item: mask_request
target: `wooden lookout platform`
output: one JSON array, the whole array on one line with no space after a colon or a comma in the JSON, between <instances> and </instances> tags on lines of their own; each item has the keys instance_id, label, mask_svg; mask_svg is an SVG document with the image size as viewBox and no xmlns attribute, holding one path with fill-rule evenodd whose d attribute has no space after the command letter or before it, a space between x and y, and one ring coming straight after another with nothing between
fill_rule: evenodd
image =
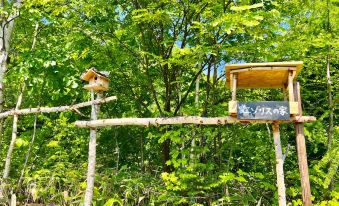
<instances>
[{"instance_id":1,"label":"wooden lookout platform","mask_svg":"<svg viewBox=\"0 0 339 206\"><path fill-rule=\"evenodd\" d=\"M234 64L225 66L226 72L226 85L231 89L232 93L232 98L229 102L229 112L231 116L236 116L237 112L237 106L238 102L236 96L237 89L272 88L282 88L285 97L284 101L288 100L289 104L290 115L294 116L299 114L299 105L296 99L296 95L294 91L294 87L293 83L300 72L302 67L303 63L302 61L296 61L292 62L279 62L257 63Z\"/></svg>"},{"instance_id":2,"label":"wooden lookout platform","mask_svg":"<svg viewBox=\"0 0 339 206\"><path fill-rule=\"evenodd\" d=\"M303 61L296 61L294 62L280 62L258 63L254 63L234 64L226 66L226 77L227 85L231 90L233 86L234 76L237 75L237 83L236 87L239 89L260 88L285 88L288 82L289 72L293 72L293 79L295 79L300 72L302 67Z\"/></svg>"}]
</instances>

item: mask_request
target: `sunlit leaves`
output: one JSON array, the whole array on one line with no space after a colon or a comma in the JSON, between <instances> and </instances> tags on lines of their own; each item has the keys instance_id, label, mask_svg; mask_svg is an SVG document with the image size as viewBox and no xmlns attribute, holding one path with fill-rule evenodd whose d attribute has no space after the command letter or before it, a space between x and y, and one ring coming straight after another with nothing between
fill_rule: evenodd
<instances>
[{"instance_id":1,"label":"sunlit leaves","mask_svg":"<svg viewBox=\"0 0 339 206\"><path fill-rule=\"evenodd\" d=\"M239 6L234 6L230 7L231 10L236 11L243 11L252 9L261 8L265 5L262 3L258 3L256 4L249 5Z\"/></svg>"},{"instance_id":2,"label":"sunlit leaves","mask_svg":"<svg viewBox=\"0 0 339 206\"><path fill-rule=\"evenodd\" d=\"M19 147L26 146L30 143L29 142L21 138L17 138L15 143L16 145L16 147L21 148Z\"/></svg>"},{"instance_id":3,"label":"sunlit leaves","mask_svg":"<svg viewBox=\"0 0 339 206\"><path fill-rule=\"evenodd\" d=\"M305 131L313 194L319 204L329 204L337 199L338 194L329 190L332 178L337 182L337 141L336 137L331 151L326 152L327 124L328 119L324 54L330 54L334 99L337 103L338 73L337 53L338 49L337 7L333 7L330 12L331 32L326 31L326 3L318 1L311 5L301 1L215 1L211 0L193 1L108 1L104 0L94 1L34 0L25 2L12 40L10 68L6 78L6 105L10 110L15 104L18 89L24 76L28 77L28 90L24 98L23 107L67 105L89 99L89 92L83 89L79 76L86 69L91 66L110 71L111 88L105 95L118 95L118 102L101 106L101 115L106 118L121 117L148 117L171 116L180 99L187 95L178 115L202 115L207 108L206 116L227 116L227 102L230 98L230 91L225 88L224 65L232 62L250 62L300 60L306 62L298 79L301 83L304 115L317 115L318 122L305 125ZM194 205L257 205L260 199L262 206L275 204L274 146L267 125L221 125L208 127L183 125L140 128L135 126L99 129L95 201L96 205L112 204L141 205L183 204ZM80 111L84 116L70 113L39 115L36 141L29 159L30 170L26 170L24 184L21 195L40 202L52 201L58 204L80 204L86 184L84 175L87 167L88 130L76 129L72 123L78 119L89 119L90 109L85 108ZM294 129L290 126L281 126L283 147L291 143L290 151L285 164L288 201L301 204L301 193L295 147ZM17 142L18 152L14 155L13 164L19 169L12 173L13 183L19 174L32 133L32 117L22 117ZM238 98L248 101L282 99L281 90L244 90L238 92ZM162 142L171 141L169 157L165 164L171 168L171 172L162 173ZM195 75L201 68L199 99L195 103ZM7 118L4 142L11 133L11 120ZM37 22L38 28L35 49L31 48ZM162 111L168 102L170 108L161 114L155 100L155 96ZM7 144L2 144L4 157ZM334 1L330 1L332 6L338 5ZM339 134L335 126L335 137ZM214 68L218 72L214 78ZM211 70L209 79L206 73ZM1 14L8 15L4 9Z\"/></svg>"}]
</instances>

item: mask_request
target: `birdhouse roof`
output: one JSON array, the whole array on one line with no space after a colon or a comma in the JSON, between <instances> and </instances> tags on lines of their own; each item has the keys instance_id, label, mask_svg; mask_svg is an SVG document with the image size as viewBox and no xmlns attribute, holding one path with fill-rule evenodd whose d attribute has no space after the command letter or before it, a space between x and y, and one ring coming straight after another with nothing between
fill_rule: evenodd
<instances>
[{"instance_id":1,"label":"birdhouse roof","mask_svg":"<svg viewBox=\"0 0 339 206\"><path fill-rule=\"evenodd\" d=\"M106 74L103 73L105 72L100 72L98 71L93 67L88 69L81 75L80 79L81 78L83 80L88 81L94 77L97 76L101 77L107 80L108 82L108 78Z\"/></svg>"},{"instance_id":2,"label":"birdhouse roof","mask_svg":"<svg viewBox=\"0 0 339 206\"><path fill-rule=\"evenodd\" d=\"M226 68L226 82L228 87L232 88L230 77L232 73L237 73L237 88L283 88L287 84L288 80L288 75L289 71L296 71L294 78L300 73L303 63L302 61L295 61L293 62L278 62L256 63L250 63L238 64L226 65L225 70Z\"/></svg>"}]
</instances>

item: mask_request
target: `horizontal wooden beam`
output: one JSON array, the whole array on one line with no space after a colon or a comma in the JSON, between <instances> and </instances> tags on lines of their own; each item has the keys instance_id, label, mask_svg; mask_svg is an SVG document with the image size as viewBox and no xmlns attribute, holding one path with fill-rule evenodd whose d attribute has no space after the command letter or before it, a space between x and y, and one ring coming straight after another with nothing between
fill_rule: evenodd
<instances>
[{"instance_id":1,"label":"horizontal wooden beam","mask_svg":"<svg viewBox=\"0 0 339 206\"><path fill-rule=\"evenodd\" d=\"M109 97L95 100L93 101L89 101L77 104L64 106L50 107L43 107L33 108L19 109L21 110L12 109L12 110L1 113L0 114L0 119L4 118L8 116L19 115L23 115L39 113L50 113L54 112L73 111L77 111L78 108L80 108L92 105L93 104L100 104L112 101L117 99L117 97L116 96L113 96Z\"/></svg>"},{"instance_id":2,"label":"horizontal wooden beam","mask_svg":"<svg viewBox=\"0 0 339 206\"><path fill-rule=\"evenodd\" d=\"M210 125L220 125L236 123L252 124L261 123L271 123L275 122L279 123L302 122L312 122L316 121L316 118L312 116L297 116L293 117L288 121L259 120L240 120L235 117L230 116L224 117L207 117L189 116L184 117L180 117L158 118L126 118L106 119L87 121L76 121L75 126L82 128L92 128L109 126L130 125L148 126L155 125L153 126L164 125L187 124Z\"/></svg>"},{"instance_id":3,"label":"horizontal wooden beam","mask_svg":"<svg viewBox=\"0 0 339 206\"><path fill-rule=\"evenodd\" d=\"M227 65L224 67L228 70L230 70L242 68L257 67L272 67L270 66L277 67L295 67L298 69L300 69L302 67L303 63L302 61L295 61L291 62L273 62L255 63L247 63L233 64Z\"/></svg>"},{"instance_id":4,"label":"horizontal wooden beam","mask_svg":"<svg viewBox=\"0 0 339 206\"><path fill-rule=\"evenodd\" d=\"M233 73L245 72L250 71L296 71L296 68L290 67L275 67L271 66L273 67L252 67L248 68L234 69L230 71L231 75Z\"/></svg>"}]
</instances>

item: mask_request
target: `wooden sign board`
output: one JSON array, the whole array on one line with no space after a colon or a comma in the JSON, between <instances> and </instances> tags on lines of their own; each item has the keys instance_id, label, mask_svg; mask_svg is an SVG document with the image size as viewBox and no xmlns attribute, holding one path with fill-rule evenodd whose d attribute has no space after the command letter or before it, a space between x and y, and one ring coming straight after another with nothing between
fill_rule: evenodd
<instances>
[{"instance_id":1,"label":"wooden sign board","mask_svg":"<svg viewBox=\"0 0 339 206\"><path fill-rule=\"evenodd\" d=\"M237 118L239 119L250 120L290 120L290 113L289 102L287 101L263 101L259 102L238 102L237 111Z\"/></svg>"}]
</instances>

